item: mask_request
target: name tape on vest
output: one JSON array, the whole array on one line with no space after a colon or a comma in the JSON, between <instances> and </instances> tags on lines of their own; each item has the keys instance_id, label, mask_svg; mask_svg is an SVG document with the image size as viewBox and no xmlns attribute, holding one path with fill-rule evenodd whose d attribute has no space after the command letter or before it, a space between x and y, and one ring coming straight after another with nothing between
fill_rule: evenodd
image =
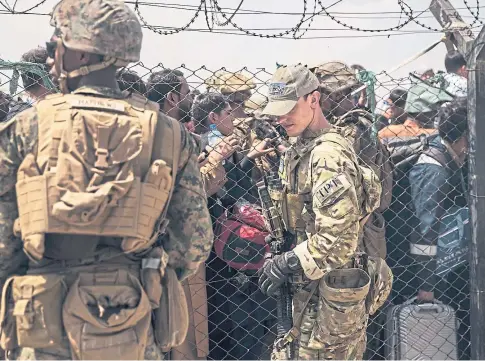
<instances>
[{"instance_id":1,"label":"name tape on vest","mask_svg":"<svg viewBox=\"0 0 485 361\"><path fill-rule=\"evenodd\" d=\"M106 100L98 99L74 99L69 101L73 108L81 108L98 109L114 111L123 112L125 111L125 105L119 102L115 102Z\"/></svg>"}]
</instances>

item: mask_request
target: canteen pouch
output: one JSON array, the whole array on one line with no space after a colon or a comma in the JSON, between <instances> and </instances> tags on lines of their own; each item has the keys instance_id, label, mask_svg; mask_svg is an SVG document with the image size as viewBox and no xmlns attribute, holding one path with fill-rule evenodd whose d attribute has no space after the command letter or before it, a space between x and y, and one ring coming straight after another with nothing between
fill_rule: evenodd
<instances>
[{"instance_id":1,"label":"canteen pouch","mask_svg":"<svg viewBox=\"0 0 485 361\"><path fill-rule=\"evenodd\" d=\"M368 315L366 309L365 301L370 289L370 277L364 270L357 268L351 268L347 269L339 269L331 271L320 280L317 319L314 330L308 346L309 348L330 350L331 349L339 350L341 346L346 346L361 338L366 331Z\"/></svg>"},{"instance_id":2,"label":"canteen pouch","mask_svg":"<svg viewBox=\"0 0 485 361\"><path fill-rule=\"evenodd\" d=\"M16 325L15 318L13 315L14 305L12 295L12 289L11 287L14 277L10 277L5 283L3 287L2 293L0 317L0 347L4 350L12 350L18 347Z\"/></svg>"},{"instance_id":3,"label":"canteen pouch","mask_svg":"<svg viewBox=\"0 0 485 361\"><path fill-rule=\"evenodd\" d=\"M126 270L121 269L117 271L107 272L81 273L69 291L62 310L64 325L70 344L72 359L77 360L85 359L94 360L110 359L117 360L143 360L151 321L151 308L149 300L138 279Z\"/></svg>"},{"instance_id":4,"label":"canteen pouch","mask_svg":"<svg viewBox=\"0 0 485 361\"><path fill-rule=\"evenodd\" d=\"M8 318L13 316L11 320L7 322L8 328L4 330L2 326L2 343L6 342L9 337L11 344L5 346L9 347L15 343L14 338L16 338L16 342L19 347L42 348L48 348L65 347L65 340L63 336L62 317L61 309L67 292L67 286L62 275L50 274L43 275L34 275L16 276L12 278L11 285L11 299L13 307L12 311L7 311ZM6 333L11 332L13 327L15 323L16 335L7 336ZM4 294L8 293L9 283L4 286Z\"/></svg>"},{"instance_id":5,"label":"canteen pouch","mask_svg":"<svg viewBox=\"0 0 485 361\"><path fill-rule=\"evenodd\" d=\"M162 282L162 297L160 303L160 307L154 311L154 332L157 345L165 352L169 351L171 348L180 346L184 341L187 334L189 322L188 310L186 298L182 284L178 279L174 269L167 267Z\"/></svg>"}]
</instances>

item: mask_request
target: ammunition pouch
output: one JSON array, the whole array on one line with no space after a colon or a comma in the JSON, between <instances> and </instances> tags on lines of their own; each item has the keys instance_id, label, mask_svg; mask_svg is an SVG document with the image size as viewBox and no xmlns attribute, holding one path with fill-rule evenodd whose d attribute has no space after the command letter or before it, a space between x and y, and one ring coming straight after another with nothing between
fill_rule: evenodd
<instances>
[{"instance_id":1,"label":"ammunition pouch","mask_svg":"<svg viewBox=\"0 0 485 361\"><path fill-rule=\"evenodd\" d=\"M151 326L153 305L148 295L160 298L155 302L165 308L166 299L173 299L174 303L180 303L180 296L174 294L172 289L157 289L156 277L142 277L147 293L138 278L140 267L130 263L117 265L81 265L76 269L71 269L61 274L53 273L32 274L10 277L3 288L0 321L0 346L7 351L25 347L40 349L56 348L70 350L73 359L143 359ZM172 325L179 321L184 324L182 316L173 306L169 311ZM156 271L160 274L165 273L163 255ZM177 333L177 341L185 337L186 331ZM146 264L155 259L156 253L152 252ZM155 322L155 334L162 332L156 328L160 323ZM163 326L163 332L174 331Z\"/></svg>"},{"instance_id":2,"label":"ammunition pouch","mask_svg":"<svg viewBox=\"0 0 485 361\"><path fill-rule=\"evenodd\" d=\"M17 347L46 348L66 347L66 340L63 336L62 311L62 306L67 293L67 286L62 275L52 274L15 276L7 280L2 293L1 338L1 347L6 350L11 350Z\"/></svg>"}]
</instances>

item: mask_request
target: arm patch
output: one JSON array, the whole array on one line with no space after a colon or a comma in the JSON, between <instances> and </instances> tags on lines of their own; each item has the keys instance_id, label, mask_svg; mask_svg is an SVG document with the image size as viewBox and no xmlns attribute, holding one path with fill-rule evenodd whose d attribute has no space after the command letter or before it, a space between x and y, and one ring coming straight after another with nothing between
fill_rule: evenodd
<instances>
[{"instance_id":1,"label":"arm patch","mask_svg":"<svg viewBox=\"0 0 485 361\"><path fill-rule=\"evenodd\" d=\"M326 205L332 204L343 192L351 187L350 182L344 174L341 173L336 175L322 184L317 187L313 195L314 203L317 208L320 208Z\"/></svg>"}]
</instances>

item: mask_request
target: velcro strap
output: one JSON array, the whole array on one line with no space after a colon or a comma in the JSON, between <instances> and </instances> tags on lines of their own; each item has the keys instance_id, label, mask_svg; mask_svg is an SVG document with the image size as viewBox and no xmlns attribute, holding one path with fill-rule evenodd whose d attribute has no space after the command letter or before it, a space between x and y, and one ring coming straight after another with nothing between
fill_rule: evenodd
<instances>
[{"instance_id":1,"label":"velcro strap","mask_svg":"<svg viewBox=\"0 0 485 361\"><path fill-rule=\"evenodd\" d=\"M29 303L30 300L28 299L20 299L15 302L13 313L14 316L22 316L26 314L27 307Z\"/></svg>"}]
</instances>

